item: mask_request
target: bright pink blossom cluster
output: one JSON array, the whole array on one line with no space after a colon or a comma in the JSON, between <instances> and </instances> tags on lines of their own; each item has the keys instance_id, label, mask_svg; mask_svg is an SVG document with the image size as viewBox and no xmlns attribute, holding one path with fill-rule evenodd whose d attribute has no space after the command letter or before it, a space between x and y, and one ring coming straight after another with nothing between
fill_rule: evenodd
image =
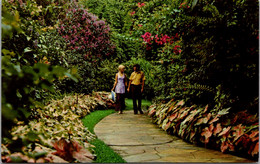
<instances>
[{"instance_id":1,"label":"bright pink blossom cluster","mask_svg":"<svg viewBox=\"0 0 260 164\"><path fill-rule=\"evenodd\" d=\"M141 36L146 43L151 44L152 44L151 41L155 38L150 34L152 33L146 32L145 34Z\"/></svg>"},{"instance_id":2,"label":"bright pink blossom cluster","mask_svg":"<svg viewBox=\"0 0 260 164\"><path fill-rule=\"evenodd\" d=\"M173 40L177 40L179 39L179 35L177 32L175 36L169 37L167 34L163 35L162 33L160 38L158 35L152 36L152 34L148 32L147 32L143 35L141 35L141 36L146 43L151 44L152 44L153 39L155 42L156 43L159 45L165 45L163 44L168 43L172 44L175 41Z\"/></svg>"},{"instance_id":3,"label":"bright pink blossom cluster","mask_svg":"<svg viewBox=\"0 0 260 164\"><path fill-rule=\"evenodd\" d=\"M101 59L108 55L112 52L115 47L110 40L109 34L110 30L109 26L107 26L103 20L98 20L98 17L92 14L87 12L87 10L79 8L75 9L76 8L67 10L67 16L60 24L58 31L65 40L67 44L68 49L73 50L78 53L83 53L85 58L90 60L95 59Z\"/></svg>"},{"instance_id":4,"label":"bright pink blossom cluster","mask_svg":"<svg viewBox=\"0 0 260 164\"><path fill-rule=\"evenodd\" d=\"M142 3L138 2L138 4L137 4L139 8L145 6L145 3Z\"/></svg>"},{"instance_id":5,"label":"bright pink blossom cluster","mask_svg":"<svg viewBox=\"0 0 260 164\"><path fill-rule=\"evenodd\" d=\"M160 38L158 35L152 36L152 34L148 32L147 32L143 35L141 35L141 36L146 44L146 49L149 50L152 48L152 44L155 44L161 46L165 45L166 43L173 44L175 40L179 40L179 35L177 32L174 37L173 35L172 37L171 37L165 34L166 35L161 34ZM176 54L177 54L181 53L181 49L179 48L182 48L178 45L177 45L173 48L173 52Z\"/></svg>"},{"instance_id":6,"label":"bright pink blossom cluster","mask_svg":"<svg viewBox=\"0 0 260 164\"><path fill-rule=\"evenodd\" d=\"M160 45L162 45L170 41L171 38L167 35L166 34L164 35L161 34L161 38L158 37L158 35L155 35L155 42Z\"/></svg>"}]
</instances>

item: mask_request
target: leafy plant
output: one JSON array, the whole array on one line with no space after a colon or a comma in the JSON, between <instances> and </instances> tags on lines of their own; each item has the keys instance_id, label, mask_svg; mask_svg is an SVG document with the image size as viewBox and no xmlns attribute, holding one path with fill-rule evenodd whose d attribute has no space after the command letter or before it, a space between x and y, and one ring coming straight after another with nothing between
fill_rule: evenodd
<instances>
[{"instance_id":1,"label":"leafy plant","mask_svg":"<svg viewBox=\"0 0 260 164\"><path fill-rule=\"evenodd\" d=\"M69 95L60 100L52 100L43 108L37 108L31 109L30 122L22 121L16 121L16 125L10 131L10 137L3 139L2 149L6 150L2 152L2 160L9 162L34 162L40 160L44 162L90 162L96 158L89 142L97 137L84 127L81 118L84 117L94 110L106 109L107 105L108 97L107 98L108 93L104 92L105 93L93 93L93 95Z\"/></svg>"},{"instance_id":2,"label":"leafy plant","mask_svg":"<svg viewBox=\"0 0 260 164\"><path fill-rule=\"evenodd\" d=\"M241 154L246 153L248 158L257 159L259 152L257 151L259 142L258 131L259 125L258 120L258 116L249 114L247 111L242 111L234 114L229 112L230 108L218 108L210 109L208 105L204 107L199 107L195 105L188 107L186 106L184 100L176 101L172 99L168 103L154 104L150 107L148 111L148 115L154 119L154 122L158 124L161 128L170 133L179 136L187 141L210 148L214 148L223 152L234 152L237 154Z\"/></svg>"}]
</instances>

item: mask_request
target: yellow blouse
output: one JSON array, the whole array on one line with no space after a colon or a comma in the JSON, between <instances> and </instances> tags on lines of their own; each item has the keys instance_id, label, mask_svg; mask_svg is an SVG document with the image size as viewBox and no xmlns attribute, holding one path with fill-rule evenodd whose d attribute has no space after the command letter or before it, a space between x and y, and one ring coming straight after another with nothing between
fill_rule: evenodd
<instances>
[{"instance_id":1,"label":"yellow blouse","mask_svg":"<svg viewBox=\"0 0 260 164\"><path fill-rule=\"evenodd\" d=\"M133 72L130 77L129 80L133 82L130 83L134 85L138 85L142 84L142 81L145 80L145 77L143 72L141 71L137 72Z\"/></svg>"}]
</instances>

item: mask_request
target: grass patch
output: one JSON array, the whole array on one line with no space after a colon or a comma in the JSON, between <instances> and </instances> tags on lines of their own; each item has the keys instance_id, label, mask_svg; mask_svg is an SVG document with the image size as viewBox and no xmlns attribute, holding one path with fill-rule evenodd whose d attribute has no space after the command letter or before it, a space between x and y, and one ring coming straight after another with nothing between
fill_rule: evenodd
<instances>
[{"instance_id":1,"label":"grass patch","mask_svg":"<svg viewBox=\"0 0 260 164\"><path fill-rule=\"evenodd\" d=\"M101 140L97 138L97 139L89 142L96 147L93 149L95 150L97 157L95 161L93 162L98 163L126 163L126 162L121 156L116 153L108 146ZM92 112L84 118L82 120L83 124L88 128L91 133L94 133L94 129L95 125L105 117L116 112L112 109L110 110L99 110ZM133 103L132 99L127 99L125 100L126 106L126 110L133 110ZM151 105L151 101L146 100L142 100L142 108L146 109L147 107Z\"/></svg>"},{"instance_id":2,"label":"grass patch","mask_svg":"<svg viewBox=\"0 0 260 164\"><path fill-rule=\"evenodd\" d=\"M115 112L115 111L111 109L112 110L97 110L93 112L92 112L84 118L82 120L85 127L87 127L90 132L94 133L94 128L97 123L105 117Z\"/></svg>"},{"instance_id":3,"label":"grass patch","mask_svg":"<svg viewBox=\"0 0 260 164\"><path fill-rule=\"evenodd\" d=\"M93 162L98 163L126 163L126 161L122 159L122 157L116 153L108 146L102 141L100 139L96 139L92 141L90 141L90 144L94 145L95 147L94 149L96 153L97 157L95 161ZM93 112L92 112L84 118L82 120L83 124L88 128L90 132L94 133L94 128L97 123L105 117L115 112L114 110L98 110Z\"/></svg>"},{"instance_id":4,"label":"grass patch","mask_svg":"<svg viewBox=\"0 0 260 164\"><path fill-rule=\"evenodd\" d=\"M95 140L91 142L90 143L95 146L94 150L95 150L97 157L96 161L94 162L97 163L126 163L126 162L121 156L116 153L108 146L102 141L98 139Z\"/></svg>"}]
</instances>

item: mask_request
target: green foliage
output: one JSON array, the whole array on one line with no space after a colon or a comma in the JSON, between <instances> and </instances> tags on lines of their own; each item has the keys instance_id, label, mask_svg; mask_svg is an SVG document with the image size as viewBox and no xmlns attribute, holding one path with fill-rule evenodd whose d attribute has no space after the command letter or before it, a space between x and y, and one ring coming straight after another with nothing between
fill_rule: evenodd
<instances>
[{"instance_id":1,"label":"green foliage","mask_svg":"<svg viewBox=\"0 0 260 164\"><path fill-rule=\"evenodd\" d=\"M112 37L113 42L116 44L115 53L112 57L117 62L125 62L135 57L136 58L144 56L144 49L141 43L142 43L141 39L137 37L134 37L130 34L126 33L120 34L122 33L113 32L111 37Z\"/></svg>"},{"instance_id":2,"label":"green foliage","mask_svg":"<svg viewBox=\"0 0 260 164\"><path fill-rule=\"evenodd\" d=\"M62 79L66 76L73 80L78 81L71 71L55 65L50 65L46 56L49 50L45 44L47 42L42 42L44 37L40 37L40 42L36 44L39 35L42 31L43 26L49 25L53 25L55 21L52 22L48 21L48 23L43 21L45 16L52 16L52 12L47 11L55 8L55 4L51 3L48 3L47 8L43 8L34 1L3 1L2 22L2 69L2 120L7 125L2 128L3 132L2 140L10 138L10 129L20 121L27 123L30 121L31 109L41 107L43 106L42 100L51 93L55 93L54 80ZM25 140L31 138L26 135ZM19 143L28 146L26 141L25 143ZM54 27L47 27L51 30ZM53 49L57 52L59 49ZM52 33L50 36L56 35ZM41 49L38 49L38 44Z\"/></svg>"},{"instance_id":3,"label":"green foliage","mask_svg":"<svg viewBox=\"0 0 260 164\"><path fill-rule=\"evenodd\" d=\"M214 2L203 1L197 3L193 10L182 12L183 23L180 23L180 28L182 33L183 47L183 52L182 59L187 62L187 77L191 83L198 83L215 88L220 84L224 94L230 95L230 100L233 101L232 106L237 108L242 101L246 104L258 97L258 92L252 92L256 86L258 82L256 78L258 63L257 29L258 27L258 5L256 1L252 1ZM232 104L226 103L226 107ZM245 108L253 108L246 105ZM200 32L200 36L196 34ZM250 52L251 47L253 51ZM242 38L248 38L245 40Z\"/></svg>"},{"instance_id":4,"label":"green foliage","mask_svg":"<svg viewBox=\"0 0 260 164\"><path fill-rule=\"evenodd\" d=\"M104 60L103 62L102 60L100 67L98 69L98 73L97 71L95 80L97 81L96 86L97 86L96 90L103 91L111 91L112 88L115 81L115 76L118 71L118 67L120 64L112 60ZM104 83L104 79L106 79L105 81Z\"/></svg>"},{"instance_id":5,"label":"green foliage","mask_svg":"<svg viewBox=\"0 0 260 164\"><path fill-rule=\"evenodd\" d=\"M146 80L145 81L143 96L144 100L145 99L151 100L152 99L154 95L153 90L153 84L154 78L153 69L154 69L152 64L148 61L143 58L137 58L139 59L134 58L130 58L132 59L122 64L125 66L126 66L125 72L129 78L131 74L133 71L133 67L135 64L139 64L140 66L141 71L143 71L145 75Z\"/></svg>"},{"instance_id":6,"label":"green foliage","mask_svg":"<svg viewBox=\"0 0 260 164\"><path fill-rule=\"evenodd\" d=\"M2 56L2 76L3 80L2 83L3 91L2 89L3 94L2 99L2 113L3 119L7 124L3 130L3 135L4 137L9 135L9 130L15 123L15 119L22 120L27 120L30 115L30 108L41 105L40 101L42 98L41 92L49 91L54 92L54 87L52 84L54 79L65 76L66 74L71 76L73 78L68 71L59 66L54 67L40 63L38 63L33 66L21 66L20 63L12 64L10 56Z\"/></svg>"},{"instance_id":7,"label":"green foliage","mask_svg":"<svg viewBox=\"0 0 260 164\"><path fill-rule=\"evenodd\" d=\"M93 13L99 17L99 18L107 21L113 31L119 33L124 33L129 31L131 24L131 18L129 14L128 13L129 7L131 7L130 3L128 3L122 0L103 0L99 1L95 0L81 0L81 3Z\"/></svg>"}]
</instances>

